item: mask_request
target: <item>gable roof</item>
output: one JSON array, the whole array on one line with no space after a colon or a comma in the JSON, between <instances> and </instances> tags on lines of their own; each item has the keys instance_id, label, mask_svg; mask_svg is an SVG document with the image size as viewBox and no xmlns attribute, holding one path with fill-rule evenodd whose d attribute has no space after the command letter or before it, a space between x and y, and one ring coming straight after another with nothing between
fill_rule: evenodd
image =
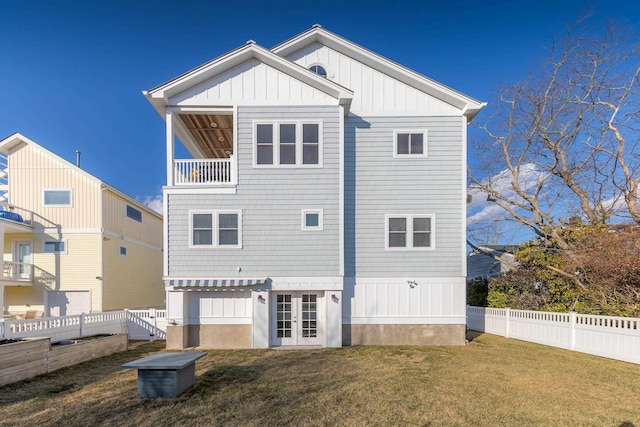
<instances>
[{"instance_id":1,"label":"gable roof","mask_svg":"<svg viewBox=\"0 0 640 427\"><path fill-rule=\"evenodd\" d=\"M260 46L253 41L249 41L244 45L239 47L181 75L143 93L159 113L164 116L170 98L184 91L251 59L255 59L293 77L318 90L336 99L339 104L345 107L345 115L348 110L353 96L353 91L320 76Z\"/></svg>"},{"instance_id":2,"label":"gable roof","mask_svg":"<svg viewBox=\"0 0 640 427\"><path fill-rule=\"evenodd\" d=\"M59 156L27 137L17 132L0 141L0 152L9 155L11 151L24 145L29 145L55 159L66 167L96 183L102 189L108 190L118 195L137 207L141 208L159 218L162 219L162 215L138 201L132 197L110 185L84 170L72 163Z\"/></svg>"},{"instance_id":3,"label":"gable roof","mask_svg":"<svg viewBox=\"0 0 640 427\"><path fill-rule=\"evenodd\" d=\"M406 84L445 102L461 110L469 123L486 104L448 87L412 70L390 60L329 31L317 24L308 30L290 39L279 44L270 50L280 56L285 57L313 43L320 43L334 50L352 58L380 72L390 76Z\"/></svg>"}]
</instances>

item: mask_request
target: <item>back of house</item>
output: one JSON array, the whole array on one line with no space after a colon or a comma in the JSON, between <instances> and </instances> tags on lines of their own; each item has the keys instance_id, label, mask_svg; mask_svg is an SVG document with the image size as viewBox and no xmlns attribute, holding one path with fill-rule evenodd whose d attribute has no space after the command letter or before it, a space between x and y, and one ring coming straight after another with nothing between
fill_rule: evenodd
<instances>
[{"instance_id":1,"label":"back of house","mask_svg":"<svg viewBox=\"0 0 640 427\"><path fill-rule=\"evenodd\" d=\"M483 104L374 53L316 25L309 30L269 50L250 42L143 94L166 121L167 184L164 190L165 214L164 271L169 322L167 347L261 348L285 346L336 347L353 344L463 344L465 327L465 274L466 126ZM176 159L176 136L191 157Z\"/></svg>"}]
</instances>

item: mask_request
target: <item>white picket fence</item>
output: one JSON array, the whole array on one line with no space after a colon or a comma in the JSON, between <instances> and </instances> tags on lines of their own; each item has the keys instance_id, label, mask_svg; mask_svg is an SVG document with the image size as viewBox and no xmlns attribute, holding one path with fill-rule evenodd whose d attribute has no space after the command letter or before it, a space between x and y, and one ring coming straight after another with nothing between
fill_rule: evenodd
<instances>
[{"instance_id":1,"label":"white picket fence","mask_svg":"<svg viewBox=\"0 0 640 427\"><path fill-rule=\"evenodd\" d=\"M115 334L128 333L131 340L146 340L153 341L157 339L166 339L166 310L150 309L143 310L126 310L66 316L15 320L7 320L0 322L0 339L13 339L33 337L51 337L51 343L101 334Z\"/></svg>"},{"instance_id":2,"label":"white picket fence","mask_svg":"<svg viewBox=\"0 0 640 427\"><path fill-rule=\"evenodd\" d=\"M631 318L589 315L573 313L562 313L490 308L467 306L467 327L472 330L576 351L623 361L640 364L640 318Z\"/></svg>"}]
</instances>

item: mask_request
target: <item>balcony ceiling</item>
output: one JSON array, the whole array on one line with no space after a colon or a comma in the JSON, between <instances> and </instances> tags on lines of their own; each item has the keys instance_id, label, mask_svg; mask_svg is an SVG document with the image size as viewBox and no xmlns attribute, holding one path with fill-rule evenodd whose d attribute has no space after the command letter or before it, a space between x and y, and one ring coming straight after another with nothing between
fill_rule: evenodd
<instances>
[{"instance_id":1,"label":"balcony ceiling","mask_svg":"<svg viewBox=\"0 0 640 427\"><path fill-rule=\"evenodd\" d=\"M198 145L209 158L228 158L233 152L233 115L229 114L179 114L181 119Z\"/></svg>"}]
</instances>

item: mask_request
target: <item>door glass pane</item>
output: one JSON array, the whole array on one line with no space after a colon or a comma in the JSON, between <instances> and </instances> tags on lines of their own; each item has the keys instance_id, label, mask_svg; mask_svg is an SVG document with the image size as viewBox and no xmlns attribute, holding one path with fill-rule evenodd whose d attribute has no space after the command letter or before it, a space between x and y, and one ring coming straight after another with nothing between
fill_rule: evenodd
<instances>
[{"instance_id":1,"label":"door glass pane","mask_svg":"<svg viewBox=\"0 0 640 427\"><path fill-rule=\"evenodd\" d=\"M310 294L302 294L302 309L301 316L302 320L301 329L301 334L303 338L316 338L318 333L316 321L311 319L315 319L317 312L316 305L316 295Z\"/></svg>"},{"instance_id":2,"label":"door glass pane","mask_svg":"<svg viewBox=\"0 0 640 427\"><path fill-rule=\"evenodd\" d=\"M292 314L291 295L277 295L276 298L277 313L276 336L279 338L288 338L292 337Z\"/></svg>"}]
</instances>

